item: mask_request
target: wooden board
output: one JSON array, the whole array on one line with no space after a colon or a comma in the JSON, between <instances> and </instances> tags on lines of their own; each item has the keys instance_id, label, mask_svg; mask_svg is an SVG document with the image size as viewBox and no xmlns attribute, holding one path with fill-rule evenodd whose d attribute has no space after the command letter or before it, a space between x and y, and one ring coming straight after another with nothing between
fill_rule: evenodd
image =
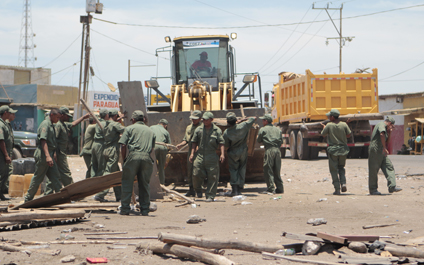
<instances>
[{"instance_id":1,"label":"wooden board","mask_svg":"<svg viewBox=\"0 0 424 265\"><path fill-rule=\"evenodd\" d=\"M118 82L118 86L120 93L120 98L122 105L121 110L125 113L126 111L126 118L124 118L124 123L126 127L132 124L131 119L132 113L136 110L140 110L144 113L146 120L146 125L150 126L154 124L149 124L148 119L147 110L144 99L144 95L141 82L137 81L126 82L122 81L123 82ZM157 170L157 165L154 151L151 155L154 162L153 171L151 176L150 185L150 199L163 199L162 191Z\"/></svg>"}]
</instances>

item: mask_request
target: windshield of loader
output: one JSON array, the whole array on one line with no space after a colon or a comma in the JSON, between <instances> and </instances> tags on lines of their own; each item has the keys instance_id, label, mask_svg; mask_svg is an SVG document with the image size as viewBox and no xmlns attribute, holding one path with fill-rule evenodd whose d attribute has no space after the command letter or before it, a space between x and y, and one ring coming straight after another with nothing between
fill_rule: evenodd
<instances>
[{"instance_id":1,"label":"windshield of loader","mask_svg":"<svg viewBox=\"0 0 424 265\"><path fill-rule=\"evenodd\" d=\"M186 81L190 78L218 78L218 82L229 82L227 51L227 48L228 41L220 39L210 39L206 40L184 40L175 44L176 50L176 62L177 66L176 77L178 81Z\"/></svg>"}]
</instances>

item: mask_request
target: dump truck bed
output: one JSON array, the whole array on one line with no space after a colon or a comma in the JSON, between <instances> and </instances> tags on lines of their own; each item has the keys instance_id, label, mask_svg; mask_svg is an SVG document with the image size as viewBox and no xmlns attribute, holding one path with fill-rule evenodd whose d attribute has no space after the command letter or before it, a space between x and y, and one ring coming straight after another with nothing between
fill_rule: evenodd
<instances>
[{"instance_id":1,"label":"dump truck bed","mask_svg":"<svg viewBox=\"0 0 424 265\"><path fill-rule=\"evenodd\" d=\"M314 121L325 120L328 112L334 108L339 110L342 115L353 114L378 113L378 90L377 69L373 69L371 73L335 74L331 75L327 74L315 75L309 70L303 75L294 79L286 81L282 72L279 76L279 83L274 86L274 106L272 112L274 125L287 122Z\"/></svg>"}]
</instances>

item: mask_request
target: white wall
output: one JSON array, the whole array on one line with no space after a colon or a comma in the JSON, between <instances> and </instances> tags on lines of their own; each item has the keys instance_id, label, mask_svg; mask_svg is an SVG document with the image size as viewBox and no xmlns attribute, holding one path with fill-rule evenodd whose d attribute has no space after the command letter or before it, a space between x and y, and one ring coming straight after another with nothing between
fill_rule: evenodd
<instances>
[{"instance_id":1,"label":"white wall","mask_svg":"<svg viewBox=\"0 0 424 265\"><path fill-rule=\"evenodd\" d=\"M386 111L399 109L403 109L403 103L397 103L396 101L396 97L388 97L384 99L379 98L379 111L380 113ZM404 123L404 116L400 115L392 115L392 116L395 120L395 125L403 125ZM372 124L370 125L376 125L381 120L373 120L369 122Z\"/></svg>"},{"instance_id":2,"label":"white wall","mask_svg":"<svg viewBox=\"0 0 424 265\"><path fill-rule=\"evenodd\" d=\"M0 83L3 85L10 85L14 84L14 70L4 69L0 69Z\"/></svg>"}]
</instances>

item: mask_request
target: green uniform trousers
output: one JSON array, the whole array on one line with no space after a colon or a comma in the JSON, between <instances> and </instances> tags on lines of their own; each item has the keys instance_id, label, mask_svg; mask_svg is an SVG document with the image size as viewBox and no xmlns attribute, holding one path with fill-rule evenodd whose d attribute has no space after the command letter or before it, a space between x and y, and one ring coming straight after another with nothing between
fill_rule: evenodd
<instances>
[{"instance_id":1,"label":"green uniform trousers","mask_svg":"<svg viewBox=\"0 0 424 265\"><path fill-rule=\"evenodd\" d=\"M346 184L345 167L347 155L341 156L336 156L328 153L329 170L332 177L332 183L336 191L340 191L341 187L341 185Z\"/></svg>"},{"instance_id":2,"label":"green uniform trousers","mask_svg":"<svg viewBox=\"0 0 424 265\"><path fill-rule=\"evenodd\" d=\"M204 157L200 155L197 156L193 163L193 186L196 192L201 192L202 188L202 183L203 185L205 179L207 179L206 199L214 199L216 195L219 178L219 157L214 153Z\"/></svg>"},{"instance_id":3,"label":"green uniform trousers","mask_svg":"<svg viewBox=\"0 0 424 265\"><path fill-rule=\"evenodd\" d=\"M92 146L92 150L91 171L91 177L94 177L103 176L103 172L105 168L106 164L106 163L105 159L103 155L104 147L104 142L94 142Z\"/></svg>"},{"instance_id":4,"label":"green uniform trousers","mask_svg":"<svg viewBox=\"0 0 424 265\"><path fill-rule=\"evenodd\" d=\"M103 176L104 175L110 174L114 172L120 171L119 164L118 166L120 152L119 151L119 145L115 145L113 146L106 146L103 153L104 154L105 164L105 168L103 172ZM121 186L115 186L117 187L113 187L114 192L116 201L120 201L121 199ZM98 193L97 194L98 197L103 198L106 196L109 191L109 189L104 190Z\"/></svg>"},{"instance_id":5,"label":"green uniform trousers","mask_svg":"<svg viewBox=\"0 0 424 265\"><path fill-rule=\"evenodd\" d=\"M134 178L137 176L139 191L139 195L140 211L143 213L148 213L150 204L150 181L153 169L153 162L149 154L144 152L136 152L132 151L128 156L125 161L123 166L122 179L121 213L127 213L131 210L130 205L133 190Z\"/></svg>"},{"instance_id":6,"label":"green uniform trousers","mask_svg":"<svg viewBox=\"0 0 424 265\"><path fill-rule=\"evenodd\" d=\"M59 173L60 178L59 178L64 187L65 187L73 183L74 183L72 178L67 159L67 155L64 151L60 150L61 151L56 152L56 157L57 161L56 161ZM46 185L46 190L43 195L48 195L53 193L54 190L50 180L47 180Z\"/></svg>"},{"instance_id":7,"label":"green uniform trousers","mask_svg":"<svg viewBox=\"0 0 424 265\"><path fill-rule=\"evenodd\" d=\"M265 150L263 168L264 166L264 175L265 181L267 185L267 192L274 192L276 187L280 192L284 192L283 182L281 178L280 172L281 168L281 153L279 147L272 147Z\"/></svg>"},{"instance_id":8,"label":"green uniform trousers","mask_svg":"<svg viewBox=\"0 0 424 265\"><path fill-rule=\"evenodd\" d=\"M189 160L189 158L191 154L191 150L190 148L187 154L187 181L189 185L189 187L194 187L193 184L193 162L192 164ZM197 153L194 153L193 161L195 161L196 157L197 157Z\"/></svg>"},{"instance_id":9,"label":"green uniform trousers","mask_svg":"<svg viewBox=\"0 0 424 265\"><path fill-rule=\"evenodd\" d=\"M6 164L5 158L4 154L0 151L0 191L3 192L6 190L6 186L8 181L10 168L8 164Z\"/></svg>"},{"instance_id":10,"label":"green uniform trousers","mask_svg":"<svg viewBox=\"0 0 424 265\"><path fill-rule=\"evenodd\" d=\"M62 185L59 179L59 172L57 164L55 161L52 167L47 164L46 159L44 152L37 148L34 155L35 161L35 172L31 180L29 188L25 197L25 202L32 200L36 193L40 184L41 184L45 175L50 180L52 187L55 192L59 192L62 187ZM53 159L53 151L50 151L50 155Z\"/></svg>"},{"instance_id":11,"label":"green uniform trousers","mask_svg":"<svg viewBox=\"0 0 424 265\"><path fill-rule=\"evenodd\" d=\"M8 193L9 185L10 176L13 174L13 164L11 164L13 163L9 164L9 173L8 177L6 181L5 188L1 191L3 191L3 194L7 194Z\"/></svg>"},{"instance_id":12,"label":"green uniform trousers","mask_svg":"<svg viewBox=\"0 0 424 265\"><path fill-rule=\"evenodd\" d=\"M154 148L157 161L157 165L159 178L161 184L165 184L165 170L166 156L168 152L168 148L166 146L156 145L155 148Z\"/></svg>"},{"instance_id":13,"label":"green uniform trousers","mask_svg":"<svg viewBox=\"0 0 424 265\"><path fill-rule=\"evenodd\" d=\"M86 179L90 178L91 176L91 161L92 157L90 153L90 155L86 154L82 156L86 165L87 169L86 175Z\"/></svg>"},{"instance_id":14,"label":"green uniform trousers","mask_svg":"<svg viewBox=\"0 0 424 265\"><path fill-rule=\"evenodd\" d=\"M237 185L241 188L243 188L245 181L246 169L248 154L248 150L247 146L243 147L234 149L236 150L231 149L227 151L229 169L230 175L230 184L233 185Z\"/></svg>"},{"instance_id":15,"label":"green uniform trousers","mask_svg":"<svg viewBox=\"0 0 424 265\"><path fill-rule=\"evenodd\" d=\"M396 179L395 174L394 167L391 161L388 157L383 155L382 152L375 152L370 150L369 155L368 163L369 171L369 189L370 193L377 191L378 187L378 171L381 169L387 180L387 184L389 191L396 187Z\"/></svg>"}]
</instances>

